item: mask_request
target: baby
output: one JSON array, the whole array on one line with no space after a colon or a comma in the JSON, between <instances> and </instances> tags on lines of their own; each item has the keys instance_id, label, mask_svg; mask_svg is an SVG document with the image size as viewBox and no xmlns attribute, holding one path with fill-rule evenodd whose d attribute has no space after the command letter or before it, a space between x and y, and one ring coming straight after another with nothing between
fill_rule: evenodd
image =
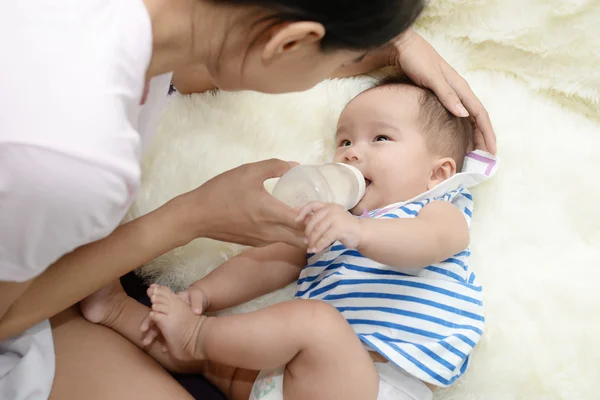
<instances>
[{"instance_id":1,"label":"baby","mask_svg":"<svg viewBox=\"0 0 600 400\"><path fill-rule=\"evenodd\" d=\"M298 219L306 224L307 250L280 244L249 250L225 263L181 293L175 294L167 288L153 285L148 289L152 311L128 297L117 287L106 288L82 302L83 314L92 322L103 323L143 347L167 369L202 373L234 400L261 399L312 400L431 399L433 388L451 386L467 369L471 354L483 331L482 291L468 265L469 229L472 212L472 196L464 189L451 191L438 198L418 197L460 171L466 152L471 148L473 129L469 121L451 116L432 93L399 79L386 81L354 98L341 113L336 134L337 149L334 161L351 164L362 172L367 182L366 195L350 213L335 204L311 203L299 211ZM202 313L229 308L297 281L296 299L247 314L209 318Z\"/></svg>"}]
</instances>

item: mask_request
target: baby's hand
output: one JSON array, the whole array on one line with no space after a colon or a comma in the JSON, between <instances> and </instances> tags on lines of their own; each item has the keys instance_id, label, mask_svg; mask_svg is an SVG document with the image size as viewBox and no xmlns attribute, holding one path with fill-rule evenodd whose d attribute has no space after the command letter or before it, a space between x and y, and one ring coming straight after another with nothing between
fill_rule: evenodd
<instances>
[{"instance_id":1,"label":"baby's hand","mask_svg":"<svg viewBox=\"0 0 600 400\"><path fill-rule=\"evenodd\" d=\"M208 306L208 299L205 292L201 288L197 287L192 284L189 288L181 292L177 293L177 296L189 305L194 313L198 315L202 314L207 310Z\"/></svg>"},{"instance_id":2,"label":"baby's hand","mask_svg":"<svg viewBox=\"0 0 600 400\"><path fill-rule=\"evenodd\" d=\"M308 248L308 252L313 253L318 253L337 240L348 248L355 248L359 246L361 239L360 221L341 206L336 204L316 202L311 202L302 208L299 213L297 220L305 222L306 226L305 233L307 240Z\"/></svg>"},{"instance_id":3,"label":"baby's hand","mask_svg":"<svg viewBox=\"0 0 600 400\"><path fill-rule=\"evenodd\" d=\"M140 326L140 329L142 333L142 345L145 347L150 347L156 340L161 338L161 333L159 329L151 318L149 312L143 320ZM162 347L162 351L165 352L167 351L166 345L163 342Z\"/></svg>"}]
</instances>

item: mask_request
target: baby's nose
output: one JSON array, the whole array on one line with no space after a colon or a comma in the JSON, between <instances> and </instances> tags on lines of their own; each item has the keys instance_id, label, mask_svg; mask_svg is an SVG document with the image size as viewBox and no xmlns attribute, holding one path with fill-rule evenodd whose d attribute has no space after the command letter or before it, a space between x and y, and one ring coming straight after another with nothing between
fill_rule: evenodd
<instances>
[{"instance_id":1,"label":"baby's nose","mask_svg":"<svg viewBox=\"0 0 600 400\"><path fill-rule=\"evenodd\" d=\"M359 154L359 153L355 147L348 149L344 154L344 159L346 162L353 161L357 161L360 159Z\"/></svg>"}]
</instances>

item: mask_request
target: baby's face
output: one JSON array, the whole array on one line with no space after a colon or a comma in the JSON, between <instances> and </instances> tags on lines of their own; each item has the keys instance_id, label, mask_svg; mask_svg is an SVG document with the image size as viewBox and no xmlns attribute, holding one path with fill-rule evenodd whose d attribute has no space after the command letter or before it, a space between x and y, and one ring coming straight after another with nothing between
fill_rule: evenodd
<instances>
[{"instance_id":1,"label":"baby's face","mask_svg":"<svg viewBox=\"0 0 600 400\"><path fill-rule=\"evenodd\" d=\"M351 101L343 111L338 122L336 141L337 146L335 161L350 164L358 168L365 176L367 187L365 197L351 212L358 215L365 209L372 210L394 203L407 200L427 190L435 157L427 149L424 136L420 131L418 89L408 86L399 89L381 88L367 91Z\"/></svg>"}]
</instances>

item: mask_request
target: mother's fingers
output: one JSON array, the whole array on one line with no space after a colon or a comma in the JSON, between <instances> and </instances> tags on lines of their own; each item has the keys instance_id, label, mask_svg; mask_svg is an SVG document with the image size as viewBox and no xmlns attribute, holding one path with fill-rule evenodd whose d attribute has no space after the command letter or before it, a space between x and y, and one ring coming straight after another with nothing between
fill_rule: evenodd
<instances>
[{"instance_id":1,"label":"mother's fingers","mask_svg":"<svg viewBox=\"0 0 600 400\"><path fill-rule=\"evenodd\" d=\"M482 150L488 152L489 152L486 145L485 141L481 132L477 126L475 124L473 142L473 146L475 150Z\"/></svg>"},{"instance_id":2,"label":"mother's fingers","mask_svg":"<svg viewBox=\"0 0 600 400\"><path fill-rule=\"evenodd\" d=\"M260 161L242 166L242 168L249 168L250 173L262 180L262 182L268 179L280 177L296 165L296 163L284 161L276 158L272 158L264 161Z\"/></svg>"},{"instance_id":3,"label":"mother's fingers","mask_svg":"<svg viewBox=\"0 0 600 400\"><path fill-rule=\"evenodd\" d=\"M485 150L492 154L496 154L496 138L488 112L473 91L465 79L460 76L454 69L447 65L442 71L445 78L448 84L456 93L471 117L475 119L477 129L481 132L485 145Z\"/></svg>"},{"instance_id":4,"label":"mother's fingers","mask_svg":"<svg viewBox=\"0 0 600 400\"><path fill-rule=\"evenodd\" d=\"M280 230L278 236L271 241L271 243L282 242L298 248L304 248L306 245L306 239L303 231L299 230L293 230L285 227Z\"/></svg>"},{"instance_id":5,"label":"mother's fingers","mask_svg":"<svg viewBox=\"0 0 600 400\"><path fill-rule=\"evenodd\" d=\"M278 200L267 192L265 190L262 196L258 199L261 207L263 220L267 222L281 225L293 230L302 230L303 225L302 221L298 219L298 209L291 207L284 203Z\"/></svg>"},{"instance_id":6,"label":"mother's fingers","mask_svg":"<svg viewBox=\"0 0 600 400\"><path fill-rule=\"evenodd\" d=\"M449 83L443 73L438 73L438 74L429 78L427 82L426 86L433 91L445 108L458 117L467 117L470 115L463 105L459 96L453 87Z\"/></svg>"}]
</instances>

